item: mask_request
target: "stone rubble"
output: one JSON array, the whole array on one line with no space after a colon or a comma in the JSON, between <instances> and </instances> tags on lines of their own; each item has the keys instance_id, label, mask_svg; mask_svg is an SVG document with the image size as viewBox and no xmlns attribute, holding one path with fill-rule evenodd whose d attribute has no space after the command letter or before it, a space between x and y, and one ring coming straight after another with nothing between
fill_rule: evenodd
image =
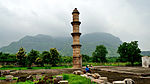
<instances>
[{"instance_id":1,"label":"stone rubble","mask_svg":"<svg viewBox=\"0 0 150 84\"><path fill-rule=\"evenodd\" d=\"M122 81L113 81L113 83L108 82L108 78L106 77L102 77L97 73L92 73L94 74L90 73L87 73L83 74L82 71L81 71L77 70L79 71L74 71L73 74L79 75L83 77L85 77L91 79L91 82L94 82L98 84L135 84L135 83L132 79L128 78L127 78Z\"/></svg>"},{"instance_id":2,"label":"stone rubble","mask_svg":"<svg viewBox=\"0 0 150 84\"><path fill-rule=\"evenodd\" d=\"M11 75L6 75L5 78L6 76L6 81L12 81L13 80L13 76Z\"/></svg>"}]
</instances>

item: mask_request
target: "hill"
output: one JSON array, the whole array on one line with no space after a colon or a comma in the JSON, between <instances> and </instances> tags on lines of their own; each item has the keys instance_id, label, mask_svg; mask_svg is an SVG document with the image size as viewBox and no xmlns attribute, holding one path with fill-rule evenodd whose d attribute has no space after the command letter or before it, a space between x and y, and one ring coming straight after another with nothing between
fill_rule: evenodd
<instances>
[{"instance_id":1,"label":"hill","mask_svg":"<svg viewBox=\"0 0 150 84\"><path fill-rule=\"evenodd\" d=\"M150 56L150 51L143 51L142 50L141 55L146 56Z\"/></svg>"},{"instance_id":2,"label":"hill","mask_svg":"<svg viewBox=\"0 0 150 84\"><path fill-rule=\"evenodd\" d=\"M51 48L57 48L59 52L63 55L68 56L72 56L72 50L71 46L72 42L72 37L54 37L56 38L46 35L38 34L40 35L32 36L26 36L23 38L16 42L12 42L10 45L0 48L0 51L4 52L15 53L17 52L20 47L24 47L28 53L31 49L35 49L40 51L49 50ZM119 38L112 35L113 34L106 33L100 32L102 33L93 33L81 35L81 39L80 41L82 45L81 50L81 54L86 54L90 56L92 55L92 53L95 49L97 45L105 45L109 53L108 54L109 57L114 57L119 56L116 52L118 47L122 42Z\"/></svg>"}]
</instances>

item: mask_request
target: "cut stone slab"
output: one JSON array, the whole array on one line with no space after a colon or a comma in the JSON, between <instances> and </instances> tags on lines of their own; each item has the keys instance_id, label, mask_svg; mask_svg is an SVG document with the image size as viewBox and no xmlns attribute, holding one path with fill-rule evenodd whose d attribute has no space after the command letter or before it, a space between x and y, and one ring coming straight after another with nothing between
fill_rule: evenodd
<instances>
[{"instance_id":1,"label":"cut stone slab","mask_svg":"<svg viewBox=\"0 0 150 84\"><path fill-rule=\"evenodd\" d=\"M42 75L36 75L36 79L38 80L42 78Z\"/></svg>"},{"instance_id":2,"label":"cut stone slab","mask_svg":"<svg viewBox=\"0 0 150 84\"><path fill-rule=\"evenodd\" d=\"M113 84L125 84L125 82L123 81L113 81Z\"/></svg>"},{"instance_id":3,"label":"cut stone slab","mask_svg":"<svg viewBox=\"0 0 150 84\"><path fill-rule=\"evenodd\" d=\"M107 81L108 83L108 78L106 77L99 77L99 80L104 80L106 84Z\"/></svg>"},{"instance_id":4,"label":"cut stone slab","mask_svg":"<svg viewBox=\"0 0 150 84\"><path fill-rule=\"evenodd\" d=\"M78 71L74 71L73 74L79 75L83 74L83 72L79 70Z\"/></svg>"},{"instance_id":5,"label":"cut stone slab","mask_svg":"<svg viewBox=\"0 0 150 84\"><path fill-rule=\"evenodd\" d=\"M63 81L59 81L59 84L69 84L67 80L61 80Z\"/></svg>"},{"instance_id":6,"label":"cut stone slab","mask_svg":"<svg viewBox=\"0 0 150 84\"><path fill-rule=\"evenodd\" d=\"M13 80L13 76L11 75L7 75L5 76L7 81L9 81Z\"/></svg>"},{"instance_id":7,"label":"cut stone slab","mask_svg":"<svg viewBox=\"0 0 150 84\"><path fill-rule=\"evenodd\" d=\"M125 79L124 80L125 84L135 84L135 83L132 79L128 78L127 78Z\"/></svg>"},{"instance_id":8,"label":"cut stone slab","mask_svg":"<svg viewBox=\"0 0 150 84\"><path fill-rule=\"evenodd\" d=\"M60 81L63 80L63 76L56 76L56 79Z\"/></svg>"},{"instance_id":9,"label":"cut stone slab","mask_svg":"<svg viewBox=\"0 0 150 84\"><path fill-rule=\"evenodd\" d=\"M93 76L96 80L97 79L101 76L97 73L92 74L92 78Z\"/></svg>"},{"instance_id":10,"label":"cut stone slab","mask_svg":"<svg viewBox=\"0 0 150 84\"><path fill-rule=\"evenodd\" d=\"M88 73L85 74L88 76L92 76L92 74Z\"/></svg>"},{"instance_id":11,"label":"cut stone slab","mask_svg":"<svg viewBox=\"0 0 150 84\"><path fill-rule=\"evenodd\" d=\"M105 81L103 80L96 79L92 79L91 82L94 82L98 84L105 84Z\"/></svg>"}]
</instances>

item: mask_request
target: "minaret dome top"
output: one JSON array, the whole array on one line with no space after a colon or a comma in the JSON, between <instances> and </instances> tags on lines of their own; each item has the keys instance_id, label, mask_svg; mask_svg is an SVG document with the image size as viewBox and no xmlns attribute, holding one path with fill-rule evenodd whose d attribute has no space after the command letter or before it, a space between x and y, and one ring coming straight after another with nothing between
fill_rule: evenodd
<instances>
[{"instance_id":1,"label":"minaret dome top","mask_svg":"<svg viewBox=\"0 0 150 84\"><path fill-rule=\"evenodd\" d=\"M77 13L80 14L77 9L78 8L75 8L72 13L73 15L73 13Z\"/></svg>"}]
</instances>

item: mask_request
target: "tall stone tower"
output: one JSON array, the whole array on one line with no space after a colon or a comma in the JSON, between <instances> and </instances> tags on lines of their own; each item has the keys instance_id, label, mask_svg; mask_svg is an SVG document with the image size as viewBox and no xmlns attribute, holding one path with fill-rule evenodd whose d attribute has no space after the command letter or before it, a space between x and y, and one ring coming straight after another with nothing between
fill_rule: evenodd
<instances>
[{"instance_id":1,"label":"tall stone tower","mask_svg":"<svg viewBox=\"0 0 150 84\"><path fill-rule=\"evenodd\" d=\"M78 8L75 8L72 13L73 17L73 21L71 23L73 27L73 33L71 33L71 34L73 38L73 46L72 44L73 52L73 68L82 68L82 56L80 54L80 46L81 48L80 41L80 37L81 33L79 31L79 27L81 23L79 20L79 13L77 9Z\"/></svg>"}]
</instances>

